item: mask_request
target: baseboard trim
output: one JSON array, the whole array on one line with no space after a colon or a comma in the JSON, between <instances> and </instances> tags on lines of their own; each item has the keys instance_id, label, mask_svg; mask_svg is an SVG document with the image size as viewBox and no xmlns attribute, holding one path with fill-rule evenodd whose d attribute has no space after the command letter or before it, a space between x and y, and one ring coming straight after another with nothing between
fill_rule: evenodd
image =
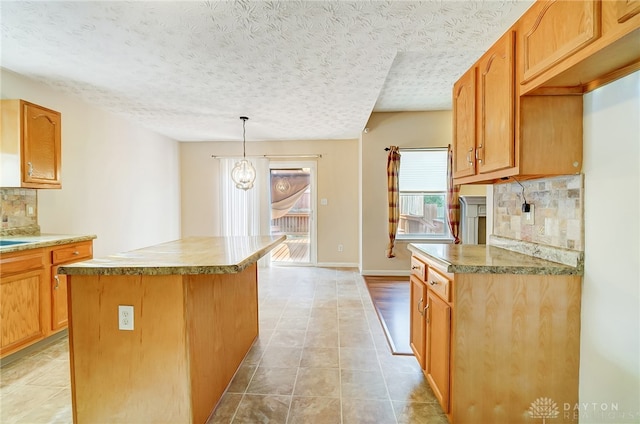
<instances>
[{"instance_id":1,"label":"baseboard trim","mask_svg":"<svg viewBox=\"0 0 640 424\"><path fill-rule=\"evenodd\" d=\"M367 276L409 276L410 274L410 270L363 270L362 269L361 274Z\"/></svg>"}]
</instances>

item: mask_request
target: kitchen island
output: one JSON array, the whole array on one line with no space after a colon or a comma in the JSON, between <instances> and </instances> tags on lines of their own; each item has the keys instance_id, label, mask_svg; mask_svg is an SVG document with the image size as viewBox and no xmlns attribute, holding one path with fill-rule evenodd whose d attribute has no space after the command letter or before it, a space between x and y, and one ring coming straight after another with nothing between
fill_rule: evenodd
<instances>
[{"instance_id":1,"label":"kitchen island","mask_svg":"<svg viewBox=\"0 0 640 424\"><path fill-rule=\"evenodd\" d=\"M260 236L256 237L196 237L183 239L112 256L63 266L59 272L67 274L69 287L69 331L73 417L74 423L105 422L204 423L212 412L244 357L258 335L257 261L286 238Z\"/></svg>"}]
</instances>

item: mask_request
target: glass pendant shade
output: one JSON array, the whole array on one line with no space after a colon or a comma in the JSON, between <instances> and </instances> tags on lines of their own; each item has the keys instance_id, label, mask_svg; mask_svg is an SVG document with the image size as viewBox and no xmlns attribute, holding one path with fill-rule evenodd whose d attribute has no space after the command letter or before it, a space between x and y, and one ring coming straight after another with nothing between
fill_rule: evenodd
<instances>
[{"instance_id":1,"label":"glass pendant shade","mask_svg":"<svg viewBox=\"0 0 640 424\"><path fill-rule=\"evenodd\" d=\"M235 165L231 172L231 177L233 181L238 189L247 190L252 188L256 177L256 171L251 162L246 159L246 147L245 126L246 122L249 118L243 116L239 118L243 121L243 159L235 164Z\"/></svg>"},{"instance_id":2,"label":"glass pendant shade","mask_svg":"<svg viewBox=\"0 0 640 424\"><path fill-rule=\"evenodd\" d=\"M235 184L238 189L247 190L252 188L256 177L256 171L252 164L248 160L244 159L235 163L235 165L231 172L231 177Z\"/></svg>"}]
</instances>

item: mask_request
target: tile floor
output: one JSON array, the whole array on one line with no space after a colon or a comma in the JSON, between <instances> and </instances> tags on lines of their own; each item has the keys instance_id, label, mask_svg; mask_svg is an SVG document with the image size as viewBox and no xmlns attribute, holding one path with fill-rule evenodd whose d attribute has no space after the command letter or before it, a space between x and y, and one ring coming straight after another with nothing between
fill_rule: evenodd
<instances>
[{"instance_id":1,"label":"tile floor","mask_svg":"<svg viewBox=\"0 0 640 424\"><path fill-rule=\"evenodd\" d=\"M305 423L446 424L447 420L427 384L415 358L391 354L362 278L356 270L303 267L273 267L259 269L260 336L248 354L208 423ZM29 355L0 369L0 423L71 423L68 346L65 338L44 349Z\"/></svg>"}]
</instances>

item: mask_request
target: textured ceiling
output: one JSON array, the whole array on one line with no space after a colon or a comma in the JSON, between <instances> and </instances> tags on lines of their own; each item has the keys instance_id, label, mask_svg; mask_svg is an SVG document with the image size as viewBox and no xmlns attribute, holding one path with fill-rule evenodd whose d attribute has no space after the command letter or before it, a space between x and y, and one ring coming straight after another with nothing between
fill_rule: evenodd
<instances>
[{"instance_id":1,"label":"textured ceiling","mask_svg":"<svg viewBox=\"0 0 640 424\"><path fill-rule=\"evenodd\" d=\"M181 141L242 140L241 114L251 117L247 124L247 141L358 138L372 111L450 110L452 83L531 5L532 1L492 1L259 1L67 2L0 2L2 67L46 83L55 89L122 116L131 121Z\"/></svg>"}]
</instances>

